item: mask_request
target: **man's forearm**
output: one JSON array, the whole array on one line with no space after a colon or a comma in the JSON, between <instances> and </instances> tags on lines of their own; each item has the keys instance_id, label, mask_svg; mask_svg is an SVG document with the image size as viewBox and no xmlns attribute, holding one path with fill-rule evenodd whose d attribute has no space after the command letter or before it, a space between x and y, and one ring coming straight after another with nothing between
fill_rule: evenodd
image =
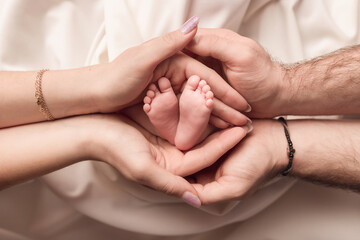
<instances>
[{"instance_id":1,"label":"man's forearm","mask_svg":"<svg viewBox=\"0 0 360 240\"><path fill-rule=\"evenodd\" d=\"M289 115L325 115L356 114L360 113L360 45L345 48L312 60L306 62L284 67L284 90L287 96L284 108L282 112Z\"/></svg>"},{"instance_id":2,"label":"man's forearm","mask_svg":"<svg viewBox=\"0 0 360 240\"><path fill-rule=\"evenodd\" d=\"M291 175L311 181L323 183L323 184L356 190L360 190L360 151L357 146L360 146L360 120L348 121L343 120L339 121L324 121L302 120L298 121L288 121L291 137L296 150ZM284 167L287 163L286 160L283 165Z\"/></svg>"}]
</instances>

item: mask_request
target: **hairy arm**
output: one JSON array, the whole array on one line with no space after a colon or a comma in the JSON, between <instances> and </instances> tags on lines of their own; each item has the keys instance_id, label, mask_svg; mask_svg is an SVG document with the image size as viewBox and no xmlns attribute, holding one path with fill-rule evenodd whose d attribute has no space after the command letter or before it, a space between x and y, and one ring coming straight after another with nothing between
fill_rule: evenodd
<instances>
[{"instance_id":1,"label":"hairy arm","mask_svg":"<svg viewBox=\"0 0 360 240\"><path fill-rule=\"evenodd\" d=\"M299 121L288 121L290 132L296 151L291 175L307 180L321 183L332 186L336 186L360 191L360 151L358 147L360 144L360 120L324 121L303 120ZM287 163L287 157L283 163L283 169Z\"/></svg>"},{"instance_id":2,"label":"hairy arm","mask_svg":"<svg viewBox=\"0 0 360 240\"><path fill-rule=\"evenodd\" d=\"M314 59L306 62L290 65L284 67L284 79L283 86L286 88L281 90L287 93L282 110L283 114L302 115L316 115L347 114L360 114L360 45L344 48L334 52Z\"/></svg>"},{"instance_id":3,"label":"hairy arm","mask_svg":"<svg viewBox=\"0 0 360 240\"><path fill-rule=\"evenodd\" d=\"M195 39L186 47L190 52L205 58L208 62L217 63L217 66L222 68L230 84L245 98L252 108L249 116L256 118L266 118L284 115L326 115L355 114L360 113L360 45L345 48L312 60L290 65L282 65L272 60L269 55L257 42L226 29L199 29Z\"/></svg>"},{"instance_id":4,"label":"hairy arm","mask_svg":"<svg viewBox=\"0 0 360 240\"><path fill-rule=\"evenodd\" d=\"M288 145L282 124L276 120L253 120L253 131L244 139L227 155L220 161L208 168L193 175L194 185L203 204L207 204L230 199L242 199L254 193L262 185L285 170L288 163L287 150ZM357 148L360 144L360 120L348 121L297 120L288 122L291 139L296 150L294 157L293 166L289 176L300 178L311 182L358 191L360 190L360 152Z\"/></svg>"}]
</instances>

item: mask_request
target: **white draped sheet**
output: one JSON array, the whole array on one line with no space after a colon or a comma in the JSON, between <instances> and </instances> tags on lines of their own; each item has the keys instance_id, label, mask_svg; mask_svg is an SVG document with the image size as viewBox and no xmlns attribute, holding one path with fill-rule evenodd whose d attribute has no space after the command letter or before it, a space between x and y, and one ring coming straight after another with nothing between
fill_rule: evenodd
<instances>
[{"instance_id":1,"label":"white draped sheet","mask_svg":"<svg viewBox=\"0 0 360 240\"><path fill-rule=\"evenodd\" d=\"M185 20L193 15L200 16L200 27L217 28L221 27L231 29L260 42L274 58L287 62L297 61L319 55L341 47L359 42L359 1L300 1L296 0L278 1L251 1L183 0L131 0L79 1L2 0L0 4L0 70L29 70L45 68L56 69L72 68L92 64L106 62L113 59L124 50L147 40L178 28ZM115 228L146 234L177 236L204 232L204 236L213 229L248 219L273 203L293 185L294 181L289 178L280 178L260 190L252 197L243 201L232 201L204 207L200 210L190 207L177 198L167 196L126 180L111 167L102 163L88 161L71 166L48 175L42 178L45 184L35 183L35 193L30 191L32 202L37 208L31 212L25 211L32 224L8 227L4 224L0 236L16 239L16 232L51 239L61 230L66 232L68 225L59 221L66 219L90 218ZM33 188L29 186L19 186L5 192L3 198L8 205L16 195L16 190ZM71 228L72 236L76 236L76 229ZM51 189L56 195L52 195L46 188ZM10 191L11 198L5 194ZM349 195L354 199L358 195ZM127 234L119 230L118 234ZM50 199L56 203L48 203Z\"/></svg>"}]
</instances>

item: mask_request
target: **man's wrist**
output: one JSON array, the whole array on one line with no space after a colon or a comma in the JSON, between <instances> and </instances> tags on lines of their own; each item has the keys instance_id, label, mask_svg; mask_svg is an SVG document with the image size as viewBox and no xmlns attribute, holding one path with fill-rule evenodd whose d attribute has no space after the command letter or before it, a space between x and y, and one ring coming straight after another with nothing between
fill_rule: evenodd
<instances>
[{"instance_id":1,"label":"man's wrist","mask_svg":"<svg viewBox=\"0 0 360 240\"><path fill-rule=\"evenodd\" d=\"M279 64L278 65L277 75L279 80L278 83L278 104L277 109L276 116L281 116L288 115L292 114L293 109L297 107L297 103L295 103L296 99L295 94L296 96L297 87L293 80L293 76L292 69L285 65Z\"/></svg>"},{"instance_id":2,"label":"man's wrist","mask_svg":"<svg viewBox=\"0 0 360 240\"><path fill-rule=\"evenodd\" d=\"M272 152L274 154L273 158L275 162L274 171L275 175L278 175L282 173L286 168L288 164L289 160L287 155L287 151L288 145L284 131L283 125L277 120L272 120L271 137L272 137L271 142L276 143L275 147Z\"/></svg>"}]
</instances>

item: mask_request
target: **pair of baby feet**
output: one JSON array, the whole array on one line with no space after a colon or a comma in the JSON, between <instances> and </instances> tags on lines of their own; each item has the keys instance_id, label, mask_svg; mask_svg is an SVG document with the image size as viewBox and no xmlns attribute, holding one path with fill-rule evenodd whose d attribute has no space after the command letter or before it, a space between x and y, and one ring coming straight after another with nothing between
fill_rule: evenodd
<instances>
[{"instance_id":1,"label":"pair of baby feet","mask_svg":"<svg viewBox=\"0 0 360 240\"><path fill-rule=\"evenodd\" d=\"M179 99L176 96L169 80L164 77L160 78L157 83L158 87L154 84L151 84L144 99L144 104L143 108L153 126L155 127L161 137L167 140L181 150L188 150L201 141L201 137L208 125L214 102L213 101L214 94L205 80L200 80L200 77L194 75L189 78Z\"/></svg>"}]
</instances>

